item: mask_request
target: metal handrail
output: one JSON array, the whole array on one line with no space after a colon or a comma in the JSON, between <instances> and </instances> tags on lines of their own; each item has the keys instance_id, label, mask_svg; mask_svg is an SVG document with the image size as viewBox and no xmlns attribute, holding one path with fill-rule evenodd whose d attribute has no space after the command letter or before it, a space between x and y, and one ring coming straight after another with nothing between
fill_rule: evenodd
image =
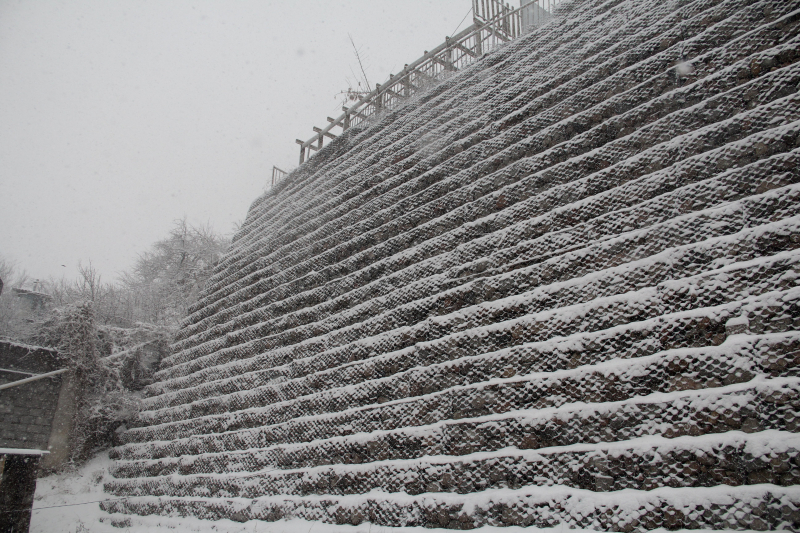
<instances>
[{"instance_id":1,"label":"metal handrail","mask_svg":"<svg viewBox=\"0 0 800 533\"><path fill-rule=\"evenodd\" d=\"M36 375L32 377L0 385L0 390L2 390L10 388L28 383L50 377L52 377L66 372L70 369L66 368L42 374Z\"/></svg>"},{"instance_id":2,"label":"metal handrail","mask_svg":"<svg viewBox=\"0 0 800 533\"><path fill-rule=\"evenodd\" d=\"M362 97L351 107L343 107L343 114L335 118L327 117L329 124L324 128L313 127L316 135L305 141L297 139L296 143L300 145L300 165L310 156L312 150L317 151L322 149L324 137L335 139L332 129L339 126L345 131L382 110L393 107L427 85L445 72L457 70L486 53L485 43L489 41L497 44L510 41L523 32L521 12L529 5L514 8L497 0L473 0L474 24L452 37L447 37L444 43L429 51L412 63L405 65L403 71L397 75L392 74L384 84L377 84L375 89Z\"/></svg>"},{"instance_id":3,"label":"metal handrail","mask_svg":"<svg viewBox=\"0 0 800 533\"><path fill-rule=\"evenodd\" d=\"M0 448L0 456L17 455L41 455L50 454L50 451L46 450L30 449L8 448Z\"/></svg>"}]
</instances>

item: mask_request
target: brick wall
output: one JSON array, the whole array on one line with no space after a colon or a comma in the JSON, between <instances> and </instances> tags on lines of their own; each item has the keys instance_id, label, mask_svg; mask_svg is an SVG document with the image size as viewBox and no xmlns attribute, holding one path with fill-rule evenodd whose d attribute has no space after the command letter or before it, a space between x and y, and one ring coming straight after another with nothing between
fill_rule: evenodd
<instances>
[{"instance_id":1,"label":"brick wall","mask_svg":"<svg viewBox=\"0 0 800 533\"><path fill-rule=\"evenodd\" d=\"M0 448L47 449L52 424L62 384L62 374L7 389L0 390ZM23 345L0 340L0 384L14 382L38 374L55 370L62 367L57 352L43 348Z\"/></svg>"}]
</instances>

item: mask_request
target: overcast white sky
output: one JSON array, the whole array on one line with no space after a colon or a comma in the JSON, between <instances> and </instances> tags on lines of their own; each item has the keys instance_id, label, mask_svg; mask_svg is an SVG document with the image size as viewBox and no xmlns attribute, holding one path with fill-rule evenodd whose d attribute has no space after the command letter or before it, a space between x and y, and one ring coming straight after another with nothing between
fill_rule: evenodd
<instances>
[{"instance_id":1,"label":"overcast white sky","mask_svg":"<svg viewBox=\"0 0 800 533\"><path fill-rule=\"evenodd\" d=\"M133 264L136 255L167 234L174 220L185 215L193 223L209 223L220 233L230 233L268 181L273 164L287 169L297 165L299 149L293 140L312 136L312 126L325 126L325 116L336 116L341 104L333 96L345 88L356 64L347 33L362 49L371 83L380 82L451 35L470 9L471 0L306 0L302 1L236 0L0 0L0 254L37 278L75 276L78 262L91 260L108 281Z\"/></svg>"}]
</instances>

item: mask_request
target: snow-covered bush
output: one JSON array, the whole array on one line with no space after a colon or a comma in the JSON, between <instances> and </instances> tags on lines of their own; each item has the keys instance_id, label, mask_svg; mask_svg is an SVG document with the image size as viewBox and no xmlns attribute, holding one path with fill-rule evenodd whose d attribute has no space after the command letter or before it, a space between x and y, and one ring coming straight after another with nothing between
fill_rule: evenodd
<instances>
[{"instance_id":1,"label":"snow-covered bush","mask_svg":"<svg viewBox=\"0 0 800 533\"><path fill-rule=\"evenodd\" d=\"M123 385L117 365L100 356L98 328L96 324L92 302L86 301L68 305L53 312L52 318L43 324L35 338L39 344L57 347L71 370L72 378L75 382L75 411L70 438L70 460L78 464L88 458L94 450L115 444L116 430L138 412L138 398Z\"/></svg>"}]
</instances>

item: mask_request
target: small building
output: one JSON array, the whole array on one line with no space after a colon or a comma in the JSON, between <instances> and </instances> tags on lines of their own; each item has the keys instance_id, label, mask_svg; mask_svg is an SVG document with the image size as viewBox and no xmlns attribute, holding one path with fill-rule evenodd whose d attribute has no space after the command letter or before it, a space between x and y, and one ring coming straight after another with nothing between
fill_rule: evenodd
<instances>
[{"instance_id":1,"label":"small building","mask_svg":"<svg viewBox=\"0 0 800 533\"><path fill-rule=\"evenodd\" d=\"M38 281L33 284L34 290L22 288L13 288L12 291L17 297L26 302L31 313L38 313L44 311L48 303L52 300L51 296L38 290L37 291L39 285Z\"/></svg>"},{"instance_id":2,"label":"small building","mask_svg":"<svg viewBox=\"0 0 800 533\"><path fill-rule=\"evenodd\" d=\"M61 465L69 456L69 440L75 408L72 380L63 359L56 350L22 344L0 339L0 532L27 532L29 527L37 475L40 469L51 470Z\"/></svg>"}]
</instances>

